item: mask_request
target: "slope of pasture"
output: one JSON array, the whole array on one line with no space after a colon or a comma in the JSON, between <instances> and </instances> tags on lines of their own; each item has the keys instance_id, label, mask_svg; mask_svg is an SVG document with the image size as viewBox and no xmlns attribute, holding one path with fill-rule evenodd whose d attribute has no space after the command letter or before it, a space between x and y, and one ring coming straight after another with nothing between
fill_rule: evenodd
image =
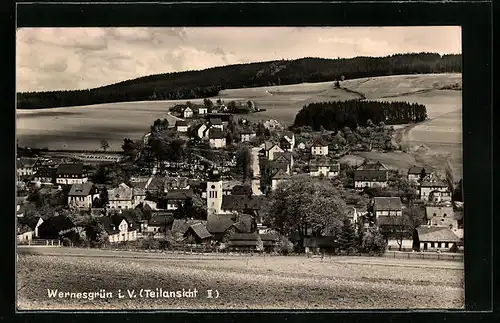
<instances>
[{"instance_id":1,"label":"slope of pasture","mask_svg":"<svg viewBox=\"0 0 500 323\"><path fill-rule=\"evenodd\" d=\"M93 250L80 250L60 248L56 253L20 254L17 269L18 309L173 309L177 308L236 309L308 308L312 309L441 308L463 308L463 263L456 262L404 259L378 258L376 262L369 258L353 257L311 258L301 257L205 255L167 255ZM150 298L116 299L117 290L141 290L161 288L165 290L196 289L201 293L196 299ZM77 292L92 291L103 289L114 293L114 298L103 300L48 299L47 288ZM218 290L220 297L216 299L206 299L206 289Z\"/></svg>"}]
</instances>

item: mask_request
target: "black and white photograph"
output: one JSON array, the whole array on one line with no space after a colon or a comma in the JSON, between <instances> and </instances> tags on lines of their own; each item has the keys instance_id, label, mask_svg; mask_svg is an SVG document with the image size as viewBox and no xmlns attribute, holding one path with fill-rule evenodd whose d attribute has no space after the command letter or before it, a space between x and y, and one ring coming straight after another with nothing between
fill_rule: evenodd
<instances>
[{"instance_id":1,"label":"black and white photograph","mask_svg":"<svg viewBox=\"0 0 500 323\"><path fill-rule=\"evenodd\" d=\"M25 27L16 30L16 306L18 310L249 310L296 309L310 310L464 309L464 215L462 125L462 31L461 26L335 27L206 27Z\"/></svg>"}]
</instances>

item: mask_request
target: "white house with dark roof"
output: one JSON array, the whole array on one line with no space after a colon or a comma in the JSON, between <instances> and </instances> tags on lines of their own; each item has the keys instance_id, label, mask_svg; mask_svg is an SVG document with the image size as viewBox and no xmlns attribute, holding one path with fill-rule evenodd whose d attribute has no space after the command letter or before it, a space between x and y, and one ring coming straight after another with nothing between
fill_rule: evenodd
<instances>
[{"instance_id":1,"label":"white house with dark roof","mask_svg":"<svg viewBox=\"0 0 500 323\"><path fill-rule=\"evenodd\" d=\"M430 198L432 192L434 196L439 196L443 195L444 197L449 196L451 201L451 194L448 185L440 178L432 173L428 175L421 181L419 189L420 197L423 200L429 200L429 196Z\"/></svg>"},{"instance_id":2,"label":"white house with dark roof","mask_svg":"<svg viewBox=\"0 0 500 323\"><path fill-rule=\"evenodd\" d=\"M204 106L198 106L196 110L197 114L202 115L204 115L208 113L208 109Z\"/></svg>"},{"instance_id":3,"label":"white house with dark roof","mask_svg":"<svg viewBox=\"0 0 500 323\"><path fill-rule=\"evenodd\" d=\"M120 215L115 215L108 217L101 217L97 219L103 226L107 234L110 243L116 243L126 241L133 241L137 240L137 228L133 222L125 217Z\"/></svg>"},{"instance_id":4,"label":"white house with dark roof","mask_svg":"<svg viewBox=\"0 0 500 323\"><path fill-rule=\"evenodd\" d=\"M428 174L431 172L424 167L421 167L414 165L408 169L408 180L412 182L418 182L423 174Z\"/></svg>"},{"instance_id":5,"label":"white house with dark roof","mask_svg":"<svg viewBox=\"0 0 500 323\"><path fill-rule=\"evenodd\" d=\"M223 123L221 118L211 118L210 121L210 128L217 128L221 130L222 131L224 130Z\"/></svg>"},{"instance_id":6,"label":"white house with dark roof","mask_svg":"<svg viewBox=\"0 0 500 323\"><path fill-rule=\"evenodd\" d=\"M379 162L369 162L362 165L355 170L354 176L354 180L355 188L360 189L367 187L371 188L376 187L386 187L388 184L388 178L389 172L387 168L383 164Z\"/></svg>"},{"instance_id":7,"label":"white house with dark roof","mask_svg":"<svg viewBox=\"0 0 500 323\"><path fill-rule=\"evenodd\" d=\"M240 141L242 142L246 142L250 141L254 138L256 137L256 132L250 129L245 129L240 132Z\"/></svg>"},{"instance_id":8,"label":"white house with dark roof","mask_svg":"<svg viewBox=\"0 0 500 323\"><path fill-rule=\"evenodd\" d=\"M184 205L187 201L192 199L193 195L193 191L190 189L174 189L169 191L168 191L165 196L166 204L168 212L169 211L177 210L179 206L180 205Z\"/></svg>"},{"instance_id":9,"label":"white house with dark roof","mask_svg":"<svg viewBox=\"0 0 500 323\"><path fill-rule=\"evenodd\" d=\"M183 110L183 117L185 118L189 118L193 117L193 109L189 107L185 107Z\"/></svg>"},{"instance_id":10,"label":"white house with dark roof","mask_svg":"<svg viewBox=\"0 0 500 323\"><path fill-rule=\"evenodd\" d=\"M144 201L145 197L145 191L144 194L144 199L139 199L137 202L134 196L134 188L130 187L124 183L121 183L115 188L108 190L108 203L110 208L115 209L131 209L139 204Z\"/></svg>"},{"instance_id":11,"label":"white house with dark roof","mask_svg":"<svg viewBox=\"0 0 500 323\"><path fill-rule=\"evenodd\" d=\"M96 186L91 182L86 182L81 184L73 184L68 194L68 205L78 208L92 208L92 203L95 198L99 197L99 192Z\"/></svg>"},{"instance_id":12,"label":"white house with dark roof","mask_svg":"<svg viewBox=\"0 0 500 323\"><path fill-rule=\"evenodd\" d=\"M289 142L291 146L291 152L295 147L295 136L293 132L291 131L285 131L283 134L283 138Z\"/></svg>"},{"instance_id":13,"label":"white house with dark roof","mask_svg":"<svg viewBox=\"0 0 500 323\"><path fill-rule=\"evenodd\" d=\"M419 239L420 243L420 250L427 251L431 251L440 250L445 251L451 249L454 245L457 246L460 242L460 238L450 229L445 227L420 225L417 229Z\"/></svg>"},{"instance_id":14,"label":"white house with dark roof","mask_svg":"<svg viewBox=\"0 0 500 323\"><path fill-rule=\"evenodd\" d=\"M209 143L212 148L222 148L226 147L226 135L223 131L218 128L211 128L209 132Z\"/></svg>"},{"instance_id":15,"label":"white house with dark roof","mask_svg":"<svg viewBox=\"0 0 500 323\"><path fill-rule=\"evenodd\" d=\"M203 124L198 125L194 130L196 134L196 135L199 139L203 139L207 137L209 128L205 123L201 123Z\"/></svg>"},{"instance_id":16,"label":"white house with dark roof","mask_svg":"<svg viewBox=\"0 0 500 323\"><path fill-rule=\"evenodd\" d=\"M326 177L331 178L339 175L340 171L340 163L324 158L314 158L309 161L309 172L310 176L315 177L323 176Z\"/></svg>"},{"instance_id":17,"label":"white house with dark roof","mask_svg":"<svg viewBox=\"0 0 500 323\"><path fill-rule=\"evenodd\" d=\"M184 133L188 132L188 128L189 126L187 122L183 120L179 120L175 122L176 131L179 132Z\"/></svg>"},{"instance_id":18,"label":"white house with dark roof","mask_svg":"<svg viewBox=\"0 0 500 323\"><path fill-rule=\"evenodd\" d=\"M56 184L66 184L64 185L80 184L84 183L88 181L88 175L86 169L82 163L75 163L73 164L61 164L57 167L56 176Z\"/></svg>"},{"instance_id":19,"label":"white house with dark roof","mask_svg":"<svg viewBox=\"0 0 500 323\"><path fill-rule=\"evenodd\" d=\"M455 217L453 207L437 206L426 206L426 214L427 224L433 226L439 226L446 227L452 229L458 229L458 222Z\"/></svg>"},{"instance_id":20,"label":"white house with dark roof","mask_svg":"<svg viewBox=\"0 0 500 323\"><path fill-rule=\"evenodd\" d=\"M36 162L36 159L31 158L27 158L21 157L23 158L17 158L16 165L17 176L30 176L34 174L35 172L34 170Z\"/></svg>"},{"instance_id":21,"label":"white house with dark roof","mask_svg":"<svg viewBox=\"0 0 500 323\"><path fill-rule=\"evenodd\" d=\"M393 216L402 217L402 205L400 197L375 197L373 200L373 212L376 218L387 216Z\"/></svg>"},{"instance_id":22,"label":"white house with dark roof","mask_svg":"<svg viewBox=\"0 0 500 323\"><path fill-rule=\"evenodd\" d=\"M271 176L271 189L274 190L278 187L279 184L287 181L290 177L290 175L284 171L285 170L279 169L275 174Z\"/></svg>"},{"instance_id":23,"label":"white house with dark roof","mask_svg":"<svg viewBox=\"0 0 500 323\"><path fill-rule=\"evenodd\" d=\"M311 153L313 156L318 155L323 156L327 156L328 154L328 143L321 139L316 139L311 146Z\"/></svg>"},{"instance_id":24,"label":"white house with dark roof","mask_svg":"<svg viewBox=\"0 0 500 323\"><path fill-rule=\"evenodd\" d=\"M272 142L266 141L263 145L263 149L266 157L270 160L274 160L274 157L275 153L282 153L285 151L277 144Z\"/></svg>"}]
</instances>

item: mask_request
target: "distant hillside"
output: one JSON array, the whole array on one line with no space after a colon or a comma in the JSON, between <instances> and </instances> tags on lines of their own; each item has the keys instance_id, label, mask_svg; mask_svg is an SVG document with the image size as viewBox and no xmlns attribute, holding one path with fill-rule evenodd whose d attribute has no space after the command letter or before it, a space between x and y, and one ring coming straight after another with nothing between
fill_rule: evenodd
<instances>
[{"instance_id":1,"label":"distant hillside","mask_svg":"<svg viewBox=\"0 0 500 323\"><path fill-rule=\"evenodd\" d=\"M434 53L414 53L410 54L400 54L383 57L358 57L350 59L336 59L306 58L294 60L285 60L232 65L207 69L200 71L192 71L162 74L147 76L102 87L86 90L17 93L17 109L30 109L86 105L103 103L154 100L192 99L217 96L218 92L223 89L292 84L307 82L318 82L333 81L344 77L348 79L389 75L440 73L461 73L461 55L441 55Z\"/></svg>"}]
</instances>

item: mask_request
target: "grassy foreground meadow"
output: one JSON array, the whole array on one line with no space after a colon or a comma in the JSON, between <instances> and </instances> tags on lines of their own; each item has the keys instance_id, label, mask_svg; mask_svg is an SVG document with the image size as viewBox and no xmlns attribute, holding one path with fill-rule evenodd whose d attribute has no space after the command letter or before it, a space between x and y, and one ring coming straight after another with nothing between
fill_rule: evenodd
<instances>
[{"instance_id":1,"label":"grassy foreground meadow","mask_svg":"<svg viewBox=\"0 0 500 323\"><path fill-rule=\"evenodd\" d=\"M463 274L463 263L457 262L409 259L394 259L383 257L328 257L324 259L298 256L182 255L65 248L18 248L19 259L17 263L17 305L19 310L44 309L254 309L461 309L464 303ZM194 298L155 298L143 297L129 298L126 290L157 289L169 290L197 289L198 295ZM48 298L47 289L69 292L83 292L105 290L113 293L113 297L92 300ZM207 298L207 289L219 291L219 298ZM118 289L126 296L121 299L117 297Z\"/></svg>"}]
</instances>

